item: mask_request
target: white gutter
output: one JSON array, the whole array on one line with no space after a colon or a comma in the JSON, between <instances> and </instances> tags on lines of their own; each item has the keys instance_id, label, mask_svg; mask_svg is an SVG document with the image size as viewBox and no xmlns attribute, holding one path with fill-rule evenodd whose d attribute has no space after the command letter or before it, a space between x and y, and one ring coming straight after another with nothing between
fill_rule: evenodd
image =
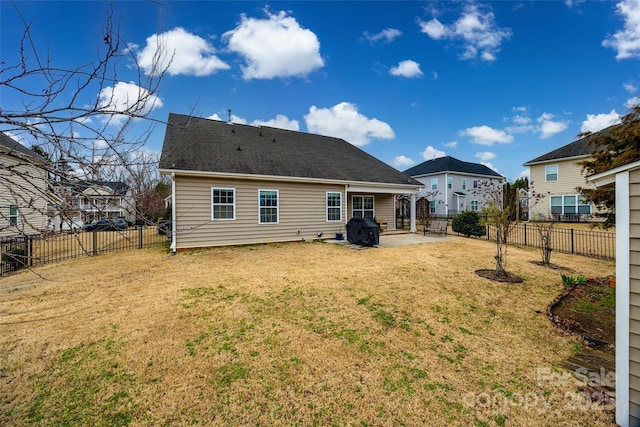
<instances>
[{"instance_id":1,"label":"white gutter","mask_svg":"<svg viewBox=\"0 0 640 427\"><path fill-rule=\"evenodd\" d=\"M385 193L406 194L418 191L422 184L412 184L408 182L404 184L372 182L351 181L323 178L295 177L289 177L268 175L228 173L185 170L164 169L160 169L159 172L164 175L177 175L203 177L253 180L275 181L292 182L313 183L343 185L348 186L351 192L357 191L368 192Z\"/></svg>"}]
</instances>

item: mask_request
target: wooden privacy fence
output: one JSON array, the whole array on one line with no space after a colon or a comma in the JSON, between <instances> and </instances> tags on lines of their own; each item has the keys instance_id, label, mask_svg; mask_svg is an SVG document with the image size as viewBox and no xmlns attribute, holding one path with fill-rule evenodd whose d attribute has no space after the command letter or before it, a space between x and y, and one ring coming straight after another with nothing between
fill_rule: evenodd
<instances>
[{"instance_id":1,"label":"wooden privacy fence","mask_svg":"<svg viewBox=\"0 0 640 427\"><path fill-rule=\"evenodd\" d=\"M550 233L551 241L551 246L553 251L607 259L615 259L616 239L616 234L611 232L557 228L553 228ZM542 248L542 240L538 228L535 224L522 223L515 226L510 232L506 243L511 244ZM495 226L487 226L487 239L495 240L497 235ZM549 224L542 223L541 227L548 228Z\"/></svg>"},{"instance_id":2,"label":"wooden privacy fence","mask_svg":"<svg viewBox=\"0 0 640 427\"><path fill-rule=\"evenodd\" d=\"M47 234L0 239L0 275L4 275L23 267L40 265L85 256L93 256L108 252L115 252L133 249L137 249L166 244L168 240L168 236L164 234L159 234L155 226L137 226L119 231L77 231L59 234Z\"/></svg>"}]
</instances>

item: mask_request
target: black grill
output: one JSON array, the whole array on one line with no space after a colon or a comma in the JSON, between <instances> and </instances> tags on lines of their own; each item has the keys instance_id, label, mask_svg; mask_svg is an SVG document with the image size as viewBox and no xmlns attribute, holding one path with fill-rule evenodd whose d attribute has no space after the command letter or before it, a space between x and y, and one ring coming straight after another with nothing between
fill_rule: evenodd
<instances>
[{"instance_id":1,"label":"black grill","mask_svg":"<svg viewBox=\"0 0 640 427\"><path fill-rule=\"evenodd\" d=\"M349 220L347 224L347 239L350 243L365 246L373 246L379 244L379 239L380 229L379 224L372 219L368 218L360 218L354 217Z\"/></svg>"}]
</instances>

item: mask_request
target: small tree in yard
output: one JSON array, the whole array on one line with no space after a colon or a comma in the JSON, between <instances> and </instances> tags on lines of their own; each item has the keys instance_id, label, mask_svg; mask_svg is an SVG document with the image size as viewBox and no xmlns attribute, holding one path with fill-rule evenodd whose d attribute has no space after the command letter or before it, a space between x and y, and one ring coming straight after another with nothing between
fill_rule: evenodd
<instances>
[{"instance_id":1,"label":"small tree in yard","mask_svg":"<svg viewBox=\"0 0 640 427\"><path fill-rule=\"evenodd\" d=\"M465 211L455 216L452 220L452 231L465 235L466 237L475 236L484 236L486 233L486 229L481 223L481 219L477 212L473 211Z\"/></svg>"},{"instance_id":2,"label":"small tree in yard","mask_svg":"<svg viewBox=\"0 0 640 427\"><path fill-rule=\"evenodd\" d=\"M535 223L536 228L541 241L542 265L549 265L552 249L553 251L551 234L555 224L553 221L549 223Z\"/></svg>"},{"instance_id":3,"label":"small tree in yard","mask_svg":"<svg viewBox=\"0 0 640 427\"><path fill-rule=\"evenodd\" d=\"M478 195L484 198L486 204L482 211L485 216L485 224L496 228L496 276L501 277L508 277L509 275L505 269L507 241L510 233L516 225L515 218L513 214L514 204L507 204L503 205L503 189L502 185L492 182L483 182L478 191Z\"/></svg>"}]
</instances>

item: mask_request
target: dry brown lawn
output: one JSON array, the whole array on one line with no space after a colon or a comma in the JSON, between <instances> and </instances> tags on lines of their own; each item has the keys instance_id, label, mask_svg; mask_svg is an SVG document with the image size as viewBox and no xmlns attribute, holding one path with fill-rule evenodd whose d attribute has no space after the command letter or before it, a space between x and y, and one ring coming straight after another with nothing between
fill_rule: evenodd
<instances>
[{"instance_id":1,"label":"dry brown lawn","mask_svg":"<svg viewBox=\"0 0 640 427\"><path fill-rule=\"evenodd\" d=\"M577 339L553 328L543 312L563 288L559 271L531 264L540 257L536 249L508 248L507 270L524 278L521 284L497 283L478 277L473 270L494 267L494 243L482 240L460 238L427 244L381 249L355 250L326 243L299 243L220 248L172 255L159 248L122 252L43 266L0 279L0 425L351 425L355 426L418 425L613 426L613 413L585 399L578 382L563 375L562 362L581 346ZM577 275L614 275L614 263L554 252L552 262L569 268Z\"/></svg>"}]
</instances>

